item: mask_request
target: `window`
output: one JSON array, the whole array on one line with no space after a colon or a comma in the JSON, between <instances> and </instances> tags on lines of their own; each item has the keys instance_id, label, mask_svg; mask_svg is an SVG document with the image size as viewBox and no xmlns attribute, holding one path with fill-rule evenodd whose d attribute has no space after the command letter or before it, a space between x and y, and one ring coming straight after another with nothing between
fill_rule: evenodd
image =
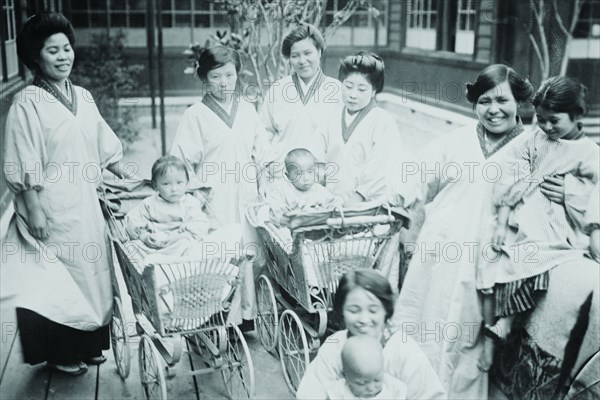
<instances>
[{"instance_id":1,"label":"window","mask_svg":"<svg viewBox=\"0 0 600 400\"><path fill-rule=\"evenodd\" d=\"M0 63L0 73L4 82L18 74L18 59L16 49L16 34L15 13L14 0L4 0L2 7L2 14L5 18L2 24L4 43L1 44L4 46L3 58L7 58ZM4 65L6 62L6 70L4 70Z\"/></svg>"},{"instance_id":2,"label":"window","mask_svg":"<svg viewBox=\"0 0 600 400\"><path fill-rule=\"evenodd\" d=\"M405 47L432 51L444 51L470 55L474 54L475 30L478 0L408 0L406 4L406 36Z\"/></svg>"},{"instance_id":3,"label":"window","mask_svg":"<svg viewBox=\"0 0 600 400\"><path fill-rule=\"evenodd\" d=\"M388 18L389 0L373 0L372 3L374 8L378 11L378 16L366 9L359 9L342 25L337 30L333 36L327 38L328 45L351 46L386 46L388 38ZM344 8L349 0L328 0L326 6L323 22L327 27L333 21L334 15Z\"/></svg>"},{"instance_id":4,"label":"window","mask_svg":"<svg viewBox=\"0 0 600 400\"><path fill-rule=\"evenodd\" d=\"M438 5L436 0L409 0L407 4L407 18L408 20L406 34L406 46L428 50L436 50L436 40Z\"/></svg>"},{"instance_id":5,"label":"window","mask_svg":"<svg viewBox=\"0 0 600 400\"><path fill-rule=\"evenodd\" d=\"M569 52L569 58L574 59L596 59L600 58L600 0L588 0L582 4L582 6L577 24L573 33L573 38Z\"/></svg>"},{"instance_id":6,"label":"window","mask_svg":"<svg viewBox=\"0 0 600 400\"><path fill-rule=\"evenodd\" d=\"M456 35L455 39L454 50L456 53L469 54L473 54L474 50L475 32L475 18L476 12L474 2L474 0L458 0L457 9L456 28Z\"/></svg>"}]
</instances>

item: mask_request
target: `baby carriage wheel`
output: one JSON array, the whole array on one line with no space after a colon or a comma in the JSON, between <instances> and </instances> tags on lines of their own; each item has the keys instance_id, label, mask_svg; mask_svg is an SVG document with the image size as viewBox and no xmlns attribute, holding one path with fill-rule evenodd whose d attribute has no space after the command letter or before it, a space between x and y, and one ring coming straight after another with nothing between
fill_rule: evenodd
<instances>
[{"instance_id":1,"label":"baby carriage wheel","mask_svg":"<svg viewBox=\"0 0 600 400\"><path fill-rule=\"evenodd\" d=\"M273 350L277 344L278 316L277 305L272 284L267 276L262 275L258 278L257 285L257 313L256 326L258 335L261 343L267 351Z\"/></svg>"},{"instance_id":2,"label":"baby carriage wheel","mask_svg":"<svg viewBox=\"0 0 600 400\"><path fill-rule=\"evenodd\" d=\"M123 310L121 302L118 297L114 297L113 304L113 312L111 326L111 344L118 372L121 378L124 379L128 377L130 370L130 348L126 329L127 323Z\"/></svg>"},{"instance_id":3,"label":"baby carriage wheel","mask_svg":"<svg viewBox=\"0 0 600 400\"><path fill-rule=\"evenodd\" d=\"M286 383L294 395L309 363L309 355L307 338L302 324L297 314L290 310L285 310L282 314L280 319L278 345L279 343L279 353Z\"/></svg>"},{"instance_id":4,"label":"baby carriage wheel","mask_svg":"<svg viewBox=\"0 0 600 400\"><path fill-rule=\"evenodd\" d=\"M167 399L166 384L164 370L161 360L161 356L156 347L148 335L143 334L139 343L139 365L140 377L145 398L150 400L157 399Z\"/></svg>"},{"instance_id":5,"label":"baby carriage wheel","mask_svg":"<svg viewBox=\"0 0 600 400\"><path fill-rule=\"evenodd\" d=\"M230 332L227 338L227 347L223 355L224 361L221 371L226 389L230 399L250 399L254 398L254 374L253 365L250 352L244 337L238 327L234 325L230 325L226 332Z\"/></svg>"}]
</instances>

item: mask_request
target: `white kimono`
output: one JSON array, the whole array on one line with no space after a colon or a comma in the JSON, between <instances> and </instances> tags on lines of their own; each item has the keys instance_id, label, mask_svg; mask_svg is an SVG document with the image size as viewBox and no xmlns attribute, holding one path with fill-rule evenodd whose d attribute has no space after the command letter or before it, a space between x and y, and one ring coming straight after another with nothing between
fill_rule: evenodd
<instances>
[{"instance_id":1,"label":"white kimono","mask_svg":"<svg viewBox=\"0 0 600 400\"><path fill-rule=\"evenodd\" d=\"M265 127L270 134L270 148L264 159L265 162L272 162L267 171L271 179L281 179L284 168L284 159L288 152L296 148L305 148L311 151L316 157L321 151L318 139L318 132L322 131L330 115L336 112L343 106L341 95L341 83L336 79L326 76L320 71L305 94L295 74L283 78L275 82L266 93L261 111L261 117Z\"/></svg>"},{"instance_id":2,"label":"white kimono","mask_svg":"<svg viewBox=\"0 0 600 400\"><path fill-rule=\"evenodd\" d=\"M426 218L416 243L405 243L408 249L414 251L395 309L392 319L417 341L431 362L448 393L448 398L467 398L471 399L488 398L488 375L478 369L477 364L483 348L480 332L482 317L476 284L476 266L481 251L492 249L487 238L491 236L491 230L483 227L491 218L493 211L491 197L493 183L500 171L496 161L506 147L502 147L486 159L475 127L471 125L445 135L435 141L422 152L417 179L423 191L423 200L427 203ZM505 140L511 139L522 131L520 124Z\"/></svg>"},{"instance_id":3,"label":"white kimono","mask_svg":"<svg viewBox=\"0 0 600 400\"><path fill-rule=\"evenodd\" d=\"M208 215L213 219L213 229L233 223L245 223L245 208L257 199L257 162L261 161L266 141L266 134L253 104L246 101L241 97L235 100L230 115L221 108L208 94L202 101L195 104L186 110L180 122L170 153L182 159L190 171L190 188L211 187L212 191L206 207ZM254 235L248 226L245 240L253 241Z\"/></svg>"},{"instance_id":4,"label":"white kimono","mask_svg":"<svg viewBox=\"0 0 600 400\"><path fill-rule=\"evenodd\" d=\"M31 310L55 322L90 332L108 324L112 314L113 294L111 284L111 255L106 233L106 228L96 191L101 179L101 169L119 160L122 156L122 146L115 134L102 118L90 93L81 87L72 86L77 105L76 115L46 90L30 84L16 95L8 114L5 135L5 159L4 172L7 184L14 195L15 212L2 245L2 293L14 292L16 306ZM37 189L41 207L48 218L49 238L37 241L28 231L28 212L24 199L24 190Z\"/></svg>"},{"instance_id":5,"label":"white kimono","mask_svg":"<svg viewBox=\"0 0 600 400\"><path fill-rule=\"evenodd\" d=\"M387 200L392 191L394 179L393 175L400 170L399 165L403 159L402 152L401 137L396 122L388 112L377 106L374 101L356 115L350 124L346 126L344 118L346 113L345 108L339 110L330 116L326 128L321 135L321 140L323 153L319 155L325 160L326 187L331 190L334 194L346 199L353 193L358 192L368 201L379 199Z\"/></svg>"},{"instance_id":6,"label":"white kimono","mask_svg":"<svg viewBox=\"0 0 600 400\"><path fill-rule=\"evenodd\" d=\"M258 199L257 182L257 167L262 161L267 143L266 133L253 104L240 97L234 100L230 114L223 110L211 96L207 95L203 99L186 110L180 122L170 153L183 159L190 173L190 188L211 187L212 191L205 209L212 221L213 229L236 223L243 224L243 239L238 250L262 254L255 230L247 221L245 215L246 207ZM252 320L256 315L256 306L254 296L254 276L247 272L244 276L243 317ZM228 252L236 249L221 249Z\"/></svg>"}]
</instances>

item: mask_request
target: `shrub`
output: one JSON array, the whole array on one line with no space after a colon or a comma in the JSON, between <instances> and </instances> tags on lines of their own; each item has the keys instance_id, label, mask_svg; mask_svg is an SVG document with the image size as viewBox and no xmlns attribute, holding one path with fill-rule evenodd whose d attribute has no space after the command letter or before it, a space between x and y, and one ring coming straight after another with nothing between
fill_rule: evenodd
<instances>
[{"instance_id":1,"label":"shrub","mask_svg":"<svg viewBox=\"0 0 600 400\"><path fill-rule=\"evenodd\" d=\"M140 127L132 110L119 107L119 98L130 96L134 90L139 89L138 75L145 69L143 65L127 65L124 55L124 44L125 35L121 32L116 35L101 34L93 35L92 46L77 50L74 70L72 76L73 82L89 90L93 96L100 113L121 140L125 148L135 142L140 132Z\"/></svg>"}]
</instances>

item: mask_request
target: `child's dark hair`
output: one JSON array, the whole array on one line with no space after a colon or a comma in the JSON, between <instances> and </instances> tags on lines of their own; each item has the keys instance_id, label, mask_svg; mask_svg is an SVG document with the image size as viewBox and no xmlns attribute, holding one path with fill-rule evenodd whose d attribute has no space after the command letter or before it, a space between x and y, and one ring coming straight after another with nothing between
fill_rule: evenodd
<instances>
[{"instance_id":1,"label":"child's dark hair","mask_svg":"<svg viewBox=\"0 0 600 400\"><path fill-rule=\"evenodd\" d=\"M179 158L175 156L171 155L166 155L156 160L152 167L151 176L152 183L155 184L158 178L166 174L167 170L171 168L184 172L186 177L187 181L189 181L189 173L184 162Z\"/></svg>"},{"instance_id":2,"label":"child's dark hair","mask_svg":"<svg viewBox=\"0 0 600 400\"><path fill-rule=\"evenodd\" d=\"M312 153L308 149L302 148L297 148L288 152L286 156L284 161L285 167L287 172L290 172L290 168L297 165L296 160L300 157L310 157L316 161L316 159Z\"/></svg>"},{"instance_id":3,"label":"child's dark hair","mask_svg":"<svg viewBox=\"0 0 600 400\"><path fill-rule=\"evenodd\" d=\"M572 78L561 76L556 76L548 79L542 83L532 100L532 104L536 107L541 106L543 109L560 113L568 113L569 117L573 120L577 117L583 117L587 112L587 107L585 99L588 89L577 80Z\"/></svg>"},{"instance_id":4,"label":"child's dark hair","mask_svg":"<svg viewBox=\"0 0 600 400\"><path fill-rule=\"evenodd\" d=\"M320 31L315 26L306 23L302 23L288 33L284 38L282 42L281 53L287 60L290 56L291 52L291 48L295 43L308 38L312 41L316 49L322 52L325 48L325 41Z\"/></svg>"},{"instance_id":5,"label":"child's dark hair","mask_svg":"<svg viewBox=\"0 0 600 400\"><path fill-rule=\"evenodd\" d=\"M18 57L26 67L36 74L40 74L42 72L39 64L40 54L46 40L51 36L58 33L64 33L73 48L76 42L75 32L71 23L65 16L59 13L52 13L44 12L33 15L26 20L17 37L16 44Z\"/></svg>"},{"instance_id":6,"label":"child's dark hair","mask_svg":"<svg viewBox=\"0 0 600 400\"><path fill-rule=\"evenodd\" d=\"M352 55L348 56L341 60L338 77L340 81L345 80L350 74L357 73L363 75L367 81L371 84L376 93L380 93L383 89L384 83L384 72L385 66L383 60L378 55L368 52L362 51Z\"/></svg>"},{"instance_id":7,"label":"child's dark hair","mask_svg":"<svg viewBox=\"0 0 600 400\"><path fill-rule=\"evenodd\" d=\"M502 64L494 64L487 67L479 73L475 82L466 84L466 95L467 99L471 104L475 105L480 97L489 90L505 82L508 82L513 96L517 102L523 102L530 99L534 91L533 87L528 80L521 77L511 68Z\"/></svg>"},{"instance_id":8,"label":"child's dark hair","mask_svg":"<svg viewBox=\"0 0 600 400\"><path fill-rule=\"evenodd\" d=\"M238 52L228 47L219 45L205 49L198 57L198 65L196 71L197 75L201 80L205 81L209 72L214 69L219 68L228 63L232 63L235 67L237 73L239 74L241 69L241 59Z\"/></svg>"}]
</instances>

